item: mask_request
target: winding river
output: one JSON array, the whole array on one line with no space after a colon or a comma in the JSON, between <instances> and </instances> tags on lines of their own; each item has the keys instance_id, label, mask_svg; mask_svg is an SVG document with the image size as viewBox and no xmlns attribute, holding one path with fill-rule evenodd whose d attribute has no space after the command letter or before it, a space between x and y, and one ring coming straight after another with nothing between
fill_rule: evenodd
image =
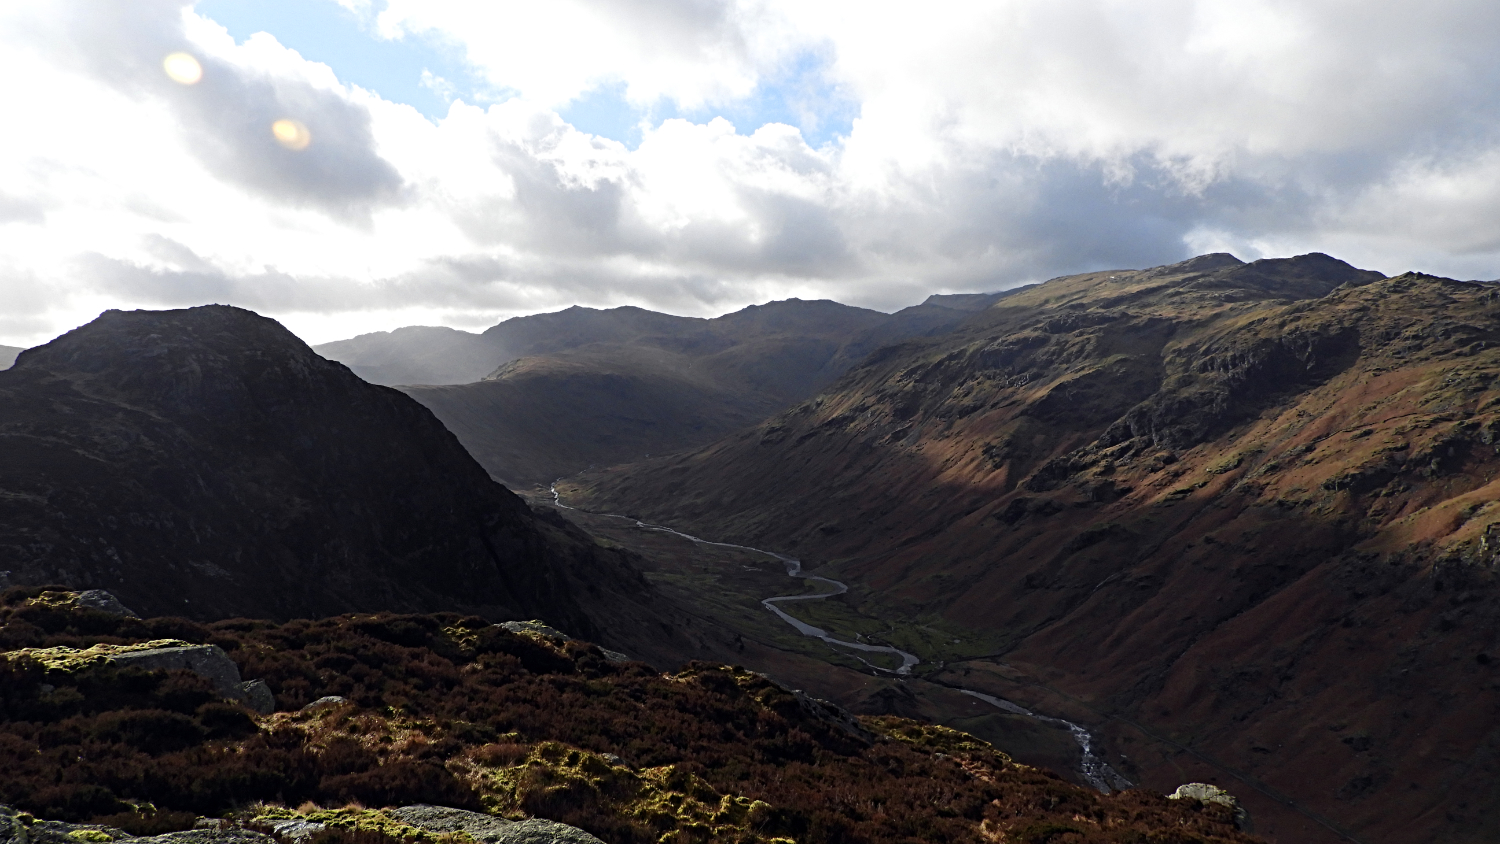
<instances>
[{"instance_id":1,"label":"winding river","mask_svg":"<svg viewBox=\"0 0 1500 844\"><path fill-rule=\"evenodd\" d=\"M830 589L818 593L778 596L762 599L762 605L804 636L818 639L830 645L863 653L881 653L899 657L902 665L894 671L868 662L857 654L850 654L874 671L908 677L921 660L918 656L895 647L846 641L834 637L824 630L795 618L777 605L784 602L821 600L848 592L848 586L843 582L803 572L800 560L771 551L736 544L710 541L663 526L650 524L628 516L580 510L562 503L555 482L549 487L556 507L596 516L631 521L640 529L669 534L702 545L738 550L772 557L783 564L789 577L825 585ZM1007 700L973 690L960 688L956 690L1010 713L1068 729L1081 750L1080 775L1102 794L1134 785L1094 753L1094 739L1087 729L1078 724L1062 719L1038 714Z\"/></svg>"}]
</instances>

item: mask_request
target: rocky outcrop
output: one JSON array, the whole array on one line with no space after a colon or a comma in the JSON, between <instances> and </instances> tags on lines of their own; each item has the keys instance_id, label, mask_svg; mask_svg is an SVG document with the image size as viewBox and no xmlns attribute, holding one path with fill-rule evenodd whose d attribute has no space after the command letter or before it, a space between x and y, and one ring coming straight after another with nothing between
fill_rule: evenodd
<instances>
[{"instance_id":1,"label":"rocky outcrop","mask_svg":"<svg viewBox=\"0 0 1500 844\"><path fill-rule=\"evenodd\" d=\"M237 827L186 830L151 836L135 836L120 829L94 824L81 824L39 819L0 804L0 844L107 844L118 841L127 841L131 844L277 844L276 839L264 834Z\"/></svg>"},{"instance_id":2,"label":"rocky outcrop","mask_svg":"<svg viewBox=\"0 0 1500 844\"><path fill-rule=\"evenodd\" d=\"M1220 787L1204 783L1187 783L1178 787L1168 798L1175 800L1194 800L1223 806L1231 810L1234 814L1237 826L1242 830L1253 831L1248 813L1231 793Z\"/></svg>"},{"instance_id":3,"label":"rocky outcrop","mask_svg":"<svg viewBox=\"0 0 1500 844\"><path fill-rule=\"evenodd\" d=\"M576 828L544 819L529 819L522 821L512 821L476 812L430 805L414 805L390 810L389 814L412 826L439 834L464 833L481 844L603 844L596 837Z\"/></svg>"}]
</instances>

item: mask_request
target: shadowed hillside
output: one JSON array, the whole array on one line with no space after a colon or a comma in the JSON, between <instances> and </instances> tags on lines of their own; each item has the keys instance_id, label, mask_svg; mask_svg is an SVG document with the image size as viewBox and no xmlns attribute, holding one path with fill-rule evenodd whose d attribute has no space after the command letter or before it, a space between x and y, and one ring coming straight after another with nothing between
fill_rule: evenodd
<instances>
[{"instance_id":1,"label":"shadowed hillside","mask_svg":"<svg viewBox=\"0 0 1500 844\"><path fill-rule=\"evenodd\" d=\"M786 551L854 583L850 603L868 617L947 624L994 638L992 656L952 658L928 677L1080 714L1129 757L1127 772L1158 788L1208 764L1264 788L1254 815L1290 829L1282 799L1298 801L1373 842L1495 840L1500 766L1500 655L1496 548L1500 417L1500 289L1411 273L1388 280L1320 255L1245 264L1221 254L1152 270L1097 273L1054 280L1004 299L952 334L882 350L815 399L699 451L587 476L569 500L592 509L632 513L702 535Z\"/></svg>"}]
</instances>

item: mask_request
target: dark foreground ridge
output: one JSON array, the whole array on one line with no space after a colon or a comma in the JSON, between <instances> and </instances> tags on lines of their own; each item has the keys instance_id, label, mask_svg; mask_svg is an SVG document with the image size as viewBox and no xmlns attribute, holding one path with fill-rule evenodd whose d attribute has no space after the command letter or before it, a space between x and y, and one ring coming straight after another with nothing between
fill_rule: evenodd
<instances>
[{"instance_id":1,"label":"dark foreground ridge","mask_svg":"<svg viewBox=\"0 0 1500 844\"><path fill-rule=\"evenodd\" d=\"M360 844L431 842L434 819L474 840L505 841L475 816L410 807L425 804L477 811L503 820L557 821L609 842L1057 842L1250 842L1225 805L1134 790L1103 796L1023 765L967 734L893 717L855 718L743 669L698 662L671 676L535 624L497 624L464 615L354 615L279 623L239 619L204 625L180 618L132 618L87 608L69 591L15 588L0 598L0 802L38 817L108 827L73 840L107 842L119 830L145 835L200 825L207 816L297 841ZM210 681L189 671L141 670L115 655L170 645L214 645L274 693L274 712L265 716L221 698Z\"/></svg>"}]
</instances>

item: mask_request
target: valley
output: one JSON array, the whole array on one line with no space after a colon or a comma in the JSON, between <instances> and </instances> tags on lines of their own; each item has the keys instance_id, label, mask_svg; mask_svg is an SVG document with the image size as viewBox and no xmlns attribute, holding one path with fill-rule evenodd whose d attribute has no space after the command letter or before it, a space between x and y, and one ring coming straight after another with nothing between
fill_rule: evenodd
<instances>
[{"instance_id":1,"label":"valley","mask_svg":"<svg viewBox=\"0 0 1500 844\"><path fill-rule=\"evenodd\" d=\"M1489 771L1500 770L1496 746L1494 539L1497 309L1494 286L1409 274L1386 279L1320 255L1245 264L1227 256L1204 256L1177 266L1064 277L1010 296L945 335L886 348L809 401L702 449L584 474L562 489L581 508L627 513L686 532L799 557L812 572L848 583L857 614L866 619L980 632L988 652L950 657L937 679L1092 726L1111 750L1129 757L1128 777L1159 789L1193 777L1240 784L1260 831L1289 840L1485 840L1491 835ZM797 609L810 624L836 626L827 601Z\"/></svg>"},{"instance_id":2,"label":"valley","mask_svg":"<svg viewBox=\"0 0 1500 844\"><path fill-rule=\"evenodd\" d=\"M1090 273L983 297L937 297L893 315L793 299L702 321L632 309L570 310L509 321L482 335L414 328L334 344L356 369L323 358L273 321L233 307L112 313L29 352L0 375L0 584L15 607L11 649L148 649L160 640L226 648L249 670L260 664L230 617L296 642L309 619L339 638L374 613L390 641L423 643L404 672L526 658L566 674L524 681L605 696L668 692L692 678L717 694L772 685L864 742L875 724L936 723L1010 755L964 757L963 770L988 783L1002 770L1061 772L1085 795L1097 829L1034 814L963 810L981 839L1026 822L1105 842L1130 823L1112 809L1195 782L1226 787L1269 842L1483 842L1499 834L1500 780L1500 614L1500 287L1412 273L1387 278L1320 254L1247 262L1218 253L1163 267ZM645 804L611 801L599 772L573 798L516 803L475 771L524 759L548 783L566 780L543 729L505 752L483 748L516 740L446 725L423 740L471 754L444 769L512 815L576 820L624 844L652 824ZM275 708L296 708L366 676L319 650L313 671L267 679ZM543 633L574 668L506 639L498 652L464 650L499 628ZM355 373L467 375L500 359L479 381L387 388ZM139 624L77 614L100 588L146 614ZM761 841L736 808L694 819ZM714 773L713 801L735 794L744 759ZM604 753L615 739L567 732L576 752ZM806 729L779 725L756 766ZM591 641L613 662L643 660L623 675L596 666ZM33 678L4 694L35 713ZM676 760L695 776L724 750ZM844 840L799 814L809 841ZM374 783L387 762L360 757ZM855 808L834 825L870 821Z\"/></svg>"}]
</instances>

